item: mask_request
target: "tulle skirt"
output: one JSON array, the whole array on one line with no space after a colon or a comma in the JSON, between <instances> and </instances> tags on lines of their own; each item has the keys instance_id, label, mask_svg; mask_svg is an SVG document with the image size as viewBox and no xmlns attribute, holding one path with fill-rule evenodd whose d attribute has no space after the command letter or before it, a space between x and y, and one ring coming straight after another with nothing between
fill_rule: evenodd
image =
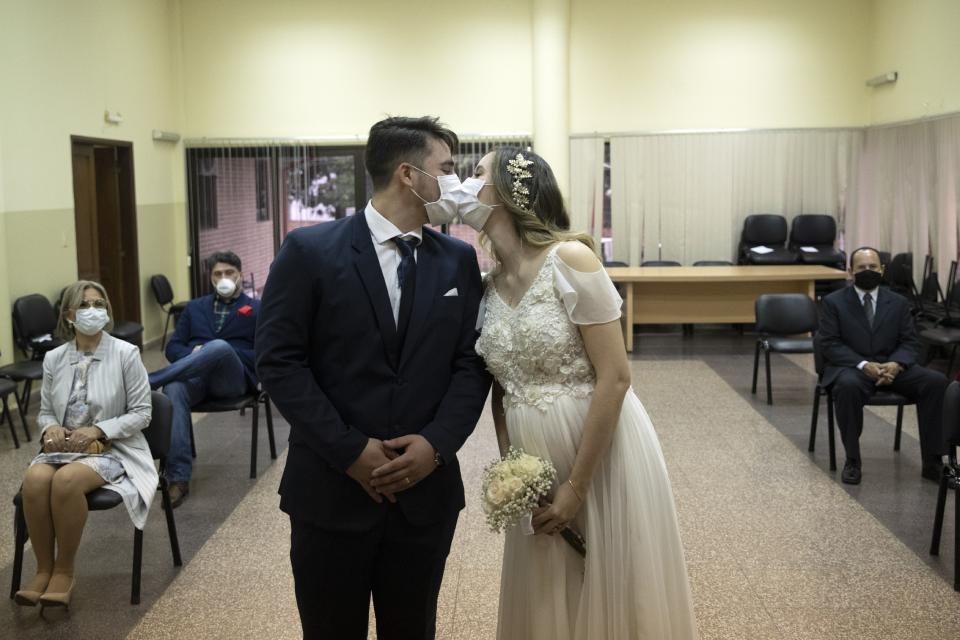
<instances>
[{"instance_id":1,"label":"tulle skirt","mask_svg":"<svg viewBox=\"0 0 960 640\"><path fill-rule=\"evenodd\" d=\"M671 487L659 442L646 411L631 388L627 394L609 452L599 464L574 526L586 539L587 555L584 561L560 536L524 535L519 526L506 531L498 626L498 640L686 640L698 637ZM560 397L543 410L527 405L509 408L505 414L511 444L531 454L549 459L557 468L559 480L564 482L572 468L591 398Z\"/></svg>"}]
</instances>

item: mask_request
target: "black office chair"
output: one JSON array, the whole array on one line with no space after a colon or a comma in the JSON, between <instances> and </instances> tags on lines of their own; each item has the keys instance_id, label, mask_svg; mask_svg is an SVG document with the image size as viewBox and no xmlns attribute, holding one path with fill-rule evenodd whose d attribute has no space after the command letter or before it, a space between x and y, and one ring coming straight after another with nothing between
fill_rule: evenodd
<instances>
[{"instance_id":1,"label":"black office chair","mask_svg":"<svg viewBox=\"0 0 960 640\"><path fill-rule=\"evenodd\" d=\"M947 292L943 297L943 305L934 312L939 318L933 327L919 328L918 335L921 342L926 348L926 362L932 359L932 348L941 349L950 353L947 368L948 378L952 371L958 346L960 346L960 289L954 285L957 271L957 261L951 261Z\"/></svg>"},{"instance_id":2,"label":"black office chair","mask_svg":"<svg viewBox=\"0 0 960 640\"><path fill-rule=\"evenodd\" d=\"M24 415L28 414L33 381L42 380L42 361L46 353L63 344L62 340L54 336L57 322L57 317L48 299L39 294L32 294L18 298L14 303L12 316L14 340L16 345L27 359L0 367L0 378L6 378L23 385L16 399Z\"/></svg>"},{"instance_id":3,"label":"black office chair","mask_svg":"<svg viewBox=\"0 0 960 640\"><path fill-rule=\"evenodd\" d=\"M630 266L625 262L621 261L604 261L602 265L606 268L611 267L626 267Z\"/></svg>"},{"instance_id":4,"label":"black office chair","mask_svg":"<svg viewBox=\"0 0 960 640\"><path fill-rule=\"evenodd\" d=\"M2 421L8 424L15 448L19 448L20 446L16 433L13 419L8 404L8 398L12 393L16 398L17 386L15 381L5 378L0 378L0 401L2 401ZM31 437L23 411L22 407L18 402L18 410L27 441L31 441Z\"/></svg>"},{"instance_id":5,"label":"black office chair","mask_svg":"<svg viewBox=\"0 0 960 640\"><path fill-rule=\"evenodd\" d=\"M143 431L154 459L159 461L159 488L162 500L162 507L165 513L174 566L183 566L173 511L170 504L167 482L164 477L165 462L169 446L172 423L172 405L169 399L161 393L155 391L151 393L152 407L152 418L149 426ZM10 594L10 598L13 598L21 583L24 546L28 538L28 533L23 513L21 492L19 490L14 498L15 512L15 552ZM134 528L134 547L131 589L131 604L140 604L143 533L141 529ZM123 504L123 500L119 493L101 487L87 494L86 498L89 511L108 510Z\"/></svg>"},{"instance_id":6,"label":"black office chair","mask_svg":"<svg viewBox=\"0 0 960 640\"><path fill-rule=\"evenodd\" d=\"M694 262L693 267L713 267L730 266L734 266L732 262L720 260L703 260Z\"/></svg>"},{"instance_id":7,"label":"black office chair","mask_svg":"<svg viewBox=\"0 0 960 640\"><path fill-rule=\"evenodd\" d=\"M844 253L834 247L837 233L836 222L832 216L819 214L806 214L796 216L792 222L788 248L796 254L801 264L826 266L845 270L846 262L846 257ZM816 253L803 251L803 247L816 249Z\"/></svg>"},{"instance_id":8,"label":"black office chair","mask_svg":"<svg viewBox=\"0 0 960 640\"><path fill-rule=\"evenodd\" d=\"M953 587L955 591L960 591L960 466L957 459L957 448L960 444L960 382L954 381L946 389L943 401L943 433L949 448L948 461L940 481L931 545L929 554L938 557L942 531L947 492L953 489L955 497L954 552L954 578Z\"/></svg>"},{"instance_id":9,"label":"black office chair","mask_svg":"<svg viewBox=\"0 0 960 640\"><path fill-rule=\"evenodd\" d=\"M748 215L745 219L738 249L738 263L742 265L789 265L797 263L797 254L785 247L788 231L786 219L782 216L771 214ZM766 253L758 253L752 250L762 246L773 250Z\"/></svg>"},{"instance_id":10,"label":"black office chair","mask_svg":"<svg viewBox=\"0 0 960 640\"><path fill-rule=\"evenodd\" d=\"M836 462L834 429L834 409L832 392L830 388L823 387L821 382L826 363L819 342L815 338L814 343L814 353L815 367L818 378L814 394L808 450L814 452L819 416L820 397L826 396L827 402L829 455L831 471L835 471L837 467ZM904 406L917 404L904 396L888 390L878 390L866 401L866 406L894 406L898 408L893 449L898 453L900 449Z\"/></svg>"},{"instance_id":11,"label":"black office chair","mask_svg":"<svg viewBox=\"0 0 960 640\"><path fill-rule=\"evenodd\" d=\"M171 318L176 322L188 303L187 301L173 302L174 298L174 294L169 281L164 274L157 274L150 277L150 285L153 293L158 304L166 315L161 346L161 353L165 348L165 343Z\"/></svg>"},{"instance_id":12,"label":"black office chair","mask_svg":"<svg viewBox=\"0 0 960 640\"><path fill-rule=\"evenodd\" d=\"M813 352L813 339L799 335L817 331L818 319L816 304L805 294L763 294L755 301L756 330L761 334L756 342L751 394L756 395L760 351L765 353L767 395L767 404L772 406L772 390L770 354L774 352L799 354Z\"/></svg>"},{"instance_id":13,"label":"black office chair","mask_svg":"<svg viewBox=\"0 0 960 640\"><path fill-rule=\"evenodd\" d=\"M678 262L674 261L656 260L651 260L649 261L643 261L640 266L643 267L678 267L683 266Z\"/></svg>"},{"instance_id":14,"label":"black office chair","mask_svg":"<svg viewBox=\"0 0 960 640\"><path fill-rule=\"evenodd\" d=\"M235 398L227 399L220 399L210 398L192 407L191 411L199 413L215 413L239 411L240 415L244 416L247 409L252 409L251 438L250 479L257 478L257 463L259 428L259 415L260 403L264 404L266 415L268 437L271 459L275 460L277 457L271 404L268 394L264 392L257 392ZM191 421L191 442L192 456L196 459L196 448L193 427Z\"/></svg>"}]
</instances>

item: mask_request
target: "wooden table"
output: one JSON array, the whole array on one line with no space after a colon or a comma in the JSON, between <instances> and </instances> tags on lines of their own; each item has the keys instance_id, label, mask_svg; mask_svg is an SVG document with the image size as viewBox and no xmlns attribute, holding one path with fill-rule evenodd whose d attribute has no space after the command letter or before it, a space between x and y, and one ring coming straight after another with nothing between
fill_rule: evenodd
<instances>
[{"instance_id":1,"label":"wooden table","mask_svg":"<svg viewBox=\"0 0 960 640\"><path fill-rule=\"evenodd\" d=\"M626 289L624 323L624 337L627 350L633 351L633 324L755 323L755 301L761 294L776 293L804 293L814 298L814 289L816 280L841 280L848 277L845 271L822 266L790 266L675 267L611 267L606 270L613 281Z\"/></svg>"}]
</instances>

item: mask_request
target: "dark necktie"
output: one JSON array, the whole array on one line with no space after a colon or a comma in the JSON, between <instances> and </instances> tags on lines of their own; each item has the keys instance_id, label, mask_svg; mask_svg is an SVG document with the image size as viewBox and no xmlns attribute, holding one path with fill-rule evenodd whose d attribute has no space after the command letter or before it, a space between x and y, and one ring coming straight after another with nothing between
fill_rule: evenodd
<instances>
[{"instance_id":1,"label":"dark necktie","mask_svg":"<svg viewBox=\"0 0 960 640\"><path fill-rule=\"evenodd\" d=\"M398 314L397 330L398 336L398 342L401 346L404 340L412 308L416 281L416 269L415 250L419 242L416 238L405 239L398 236L393 239L401 255L401 259L397 269L398 283L401 289L401 296Z\"/></svg>"},{"instance_id":2,"label":"dark necktie","mask_svg":"<svg viewBox=\"0 0 960 640\"><path fill-rule=\"evenodd\" d=\"M874 318L874 306L872 297L870 293L865 293L863 300L863 308L869 325L872 329Z\"/></svg>"}]
</instances>

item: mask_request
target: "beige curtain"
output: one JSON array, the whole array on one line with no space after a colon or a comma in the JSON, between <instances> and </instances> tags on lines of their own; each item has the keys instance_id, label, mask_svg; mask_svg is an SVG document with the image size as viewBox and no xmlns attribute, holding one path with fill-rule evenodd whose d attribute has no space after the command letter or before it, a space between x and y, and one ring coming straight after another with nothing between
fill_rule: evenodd
<instances>
[{"instance_id":1,"label":"beige curtain","mask_svg":"<svg viewBox=\"0 0 960 640\"><path fill-rule=\"evenodd\" d=\"M857 173L855 204L851 209L847 226L847 247L870 245L893 253L912 252L914 257L914 273L919 284L924 258L928 254L935 255L935 267L944 286L950 263L958 254L958 185L960 181L960 115L940 119L867 129L861 164Z\"/></svg>"},{"instance_id":2,"label":"beige curtain","mask_svg":"<svg viewBox=\"0 0 960 640\"><path fill-rule=\"evenodd\" d=\"M600 247L603 228L604 138L579 138L570 140L571 176L569 207L571 230L583 231L593 236L598 252Z\"/></svg>"},{"instance_id":3,"label":"beige curtain","mask_svg":"<svg viewBox=\"0 0 960 640\"><path fill-rule=\"evenodd\" d=\"M611 137L612 236L615 258L638 266L642 260L674 260L687 265L699 260L734 260L744 217L753 213L775 213L790 218L802 213L825 213L838 218L838 228L844 228L849 179L858 164L863 134L861 130L832 130L731 132L687 134L658 134Z\"/></svg>"}]
</instances>

